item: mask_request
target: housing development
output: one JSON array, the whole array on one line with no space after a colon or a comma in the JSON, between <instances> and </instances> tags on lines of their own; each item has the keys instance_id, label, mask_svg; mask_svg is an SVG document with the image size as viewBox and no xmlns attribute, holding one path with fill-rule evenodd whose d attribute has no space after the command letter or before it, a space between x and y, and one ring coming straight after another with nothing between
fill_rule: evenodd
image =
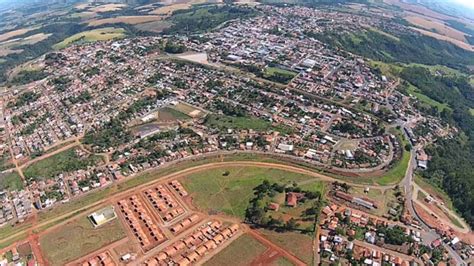
<instances>
[{"instance_id":1,"label":"housing development","mask_svg":"<svg viewBox=\"0 0 474 266\"><path fill-rule=\"evenodd\" d=\"M460 128L420 109L420 98L399 89L407 83L384 69L384 64L321 41L326 32L382 31L388 39L400 34L420 34L411 27L398 23L385 13L366 15L322 8L262 4L253 6L254 17L230 20L204 33L155 36L140 36L71 45L48 53L29 62L28 66L40 69L44 75L40 79L7 88L1 94L0 151L2 171L0 181L0 265L410 265L470 265L474 260L474 237L467 221L461 218L446 195L424 181L420 174L434 163L427 149L442 139L451 139L460 133ZM435 75L447 75L441 69Z\"/></svg>"}]
</instances>

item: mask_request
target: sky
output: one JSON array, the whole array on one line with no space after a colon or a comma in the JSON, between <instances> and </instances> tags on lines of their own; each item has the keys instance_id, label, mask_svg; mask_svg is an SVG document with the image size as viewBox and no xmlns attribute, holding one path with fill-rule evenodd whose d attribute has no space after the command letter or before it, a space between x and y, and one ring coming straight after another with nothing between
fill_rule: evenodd
<instances>
[{"instance_id":1,"label":"sky","mask_svg":"<svg viewBox=\"0 0 474 266\"><path fill-rule=\"evenodd\" d=\"M471 8L474 8L474 0L452 0L452 1L463 5Z\"/></svg>"}]
</instances>

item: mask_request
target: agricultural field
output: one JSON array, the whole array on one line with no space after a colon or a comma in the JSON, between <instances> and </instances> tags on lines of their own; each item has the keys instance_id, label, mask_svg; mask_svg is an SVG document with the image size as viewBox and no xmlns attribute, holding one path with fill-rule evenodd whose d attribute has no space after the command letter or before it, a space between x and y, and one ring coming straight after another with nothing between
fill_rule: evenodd
<instances>
[{"instance_id":1,"label":"agricultural field","mask_svg":"<svg viewBox=\"0 0 474 266\"><path fill-rule=\"evenodd\" d=\"M118 17L100 19L88 21L88 25L91 26L98 26L106 24L122 23L135 25L136 24L146 23L149 22L158 21L162 19L162 17L161 16L151 15L146 15L144 16L116 16Z\"/></svg>"},{"instance_id":2,"label":"agricultural field","mask_svg":"<svg viewBox=\"0 0 474 266\"><path fill-rule=\"evenodd\" d=\"M82 32L71 36L53 46L54 49L61 49L65 48L70 45L76 43L82 43L108 40L122 38L125 36L125 30L122 28L106 27L108 28L101 28Z\"/></svg>"},{"instance_id":3,"label":"agricultural field","mask_svg":"<svg viewBox=\"0 0 474 266\"><path fill-rule=\"evenodd\" d=\"M15 30L7 32L0 34L0 42L2 42L11 38L18 36L20 36L36 29L37 28L25 28L21 29Z\"/></svg>"},{"instance_id":4,"label":"agricultural field","mask_svg":"<svg viewBox=\"0 0 474 266\"><path fill-rule=\"evenodd\" d=\"M430 31L424 30L419 28L411 27L415 30L419 32L424 35L435 38L439 40L441 40L449 42L459 47L469 51L474 51L474 46L471 45L463 41L462 41L446 36Z\"/></svg>"},{"instance_id":5,"label":"agricultural field","mask_svg":"<svg viewBox=\"0 0 474 266\"><path fill-rule=\"evenodd\" d=\"M308 265L312 265L313 259L313 237L309 235L295 232L277 232L264 229L260 230L263 236L278 246L286 250L297 257Z\"/></svg>"},{"instance_id":6,"label":"agricultural field","mask_svg":"<svg viewBox=\"0 0 474 266\"><path fill-rule=\"evenodd\" d=\"M86 215L82 217L60 226L41 236L39 240L42 250L46 257L50 265L63 265L67 262L77 258L82 257L106 245L126 237L125 232L118 218L95 229Z\"/></svg>"},{"instance_id":7,"label":"agricultural field","mask_svg":"<svg viewBox=\"0 0 474 266\"><path fill-rule=\"evenodd\" d=\"M194 203L198 208L211 214L216 213L223 213L243 219L250 200L254 196L253 189L265 180L282 184L290 184L314 178L313 177L301 174L298 174L276 169L253 167L227 167L223 168L212 169L194 174L188 176L182 180L183 185L191 195ZM228 175L223 174L228 170Z\"/></svg>"},{"instance_id":8,"label":"agricultural field","mask_svg":"<svg viewBox=\"0 0 474 266\"><path fill-rule=\"evenodd\" d=\"M191 4L187 3L180 3L176 4L168 5L160 7L159 7L149 12L149 14L154 15L171 15L174 11L178 10L189 9L191 6Z\"/></svg>"},{"instance_id":9,"label":"agricultural field","mask_svg":"<svg viewBox=\"0 0 474 266\"><path fill-rule=\"evenodd\" d=\"M3 56L14 53L20 53L24 50L20 48L20 47L24 45L32 45L47 39L48 38L53 34L49 34L39 33L24 38L20 38L12 39L6 41L0 42L0 57Z\"/></svg>"},{"instance_id":10,"label":"agricultural field","mask_svg":"<svg viewBox=\"0 0 474 266\"><path fill-rule=\"evenodd\" d=\"M52 178L61 173L83 169L87 168L87 166L97 164L102 162L102 157L94 155L88 156L87 155L80 157L76 152L75 147L70 149L66 150L52 156L39 161L35 162L24 169L24 174L27 179L47 179Z\"/></svg>"},{"instance_id":11,"label":"agricultural field","mask_svg":"<svg viewBox=\"0 0 474 266\"><path fill-rule=\"evenodd\" d=\"M8 190L13 191L11 190L16 190L18 191L23 189L23 182L20 176L16 171L13 171L9 173L0 173L0 191L3 190Z\"/></svg>"},{"instance_id":12,"label":"agricultural field","mask_svg":"<svg viewBox=\"0 0 474 266\"><path fill-rule=\"evenodd\" d=\"M256 258L267 249L264 245L250 235L244 234L212 258L203 265L208 266L214 266L227 265L232 261L232 265L239 266L250 265L255 258ZM238 257L238 260L234 259Z\"/></svg>"},{"instance_id":13,"label":"agricultural field","mask_svg":"<svg viewBox=\"0 0 474 266\"><path fill-rule=\"evenodd\" d=\"M444 36L460 41L468 43L465 37L465 33L455 29L448 26L442 21L430 18L419 16L408 16L404 18L409 22L417 27L421 28L425 30L432 31Z\"/></svg>"}]
</instances>

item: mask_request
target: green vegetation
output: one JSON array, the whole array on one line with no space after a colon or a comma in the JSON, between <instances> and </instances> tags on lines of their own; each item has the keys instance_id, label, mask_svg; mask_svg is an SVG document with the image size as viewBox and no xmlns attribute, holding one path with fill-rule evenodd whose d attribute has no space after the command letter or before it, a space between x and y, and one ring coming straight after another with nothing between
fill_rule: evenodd
<instances>
[{"instance_id":1,"label":"green vegetation","mask_svg":"<svg viewBox=\"0 0 474 266\"><path fill-rule=\"evenodd\" d=\"M47 234L41 236L39 240L43 252L51 265L63 265L67 262L86 255L93 251L98 249L106 245L126 237L126 235L118 218L97 228L93 227L89 219L85 216L83 216L47 233Z\"/></svg>"},{"instance_id":2,"label":"green vegetation","mask_svg":"<svg viewBox=\"0 0 474 266\"><path fill-rule=\"evenodd\" d=\"M175 54L182 53L186 51L186 47L183 45L181 45L171 41L167 41L164 50L166 51L164 52Z\"/></svg>"},{"instance_id":3,"label":"green vegetation","mask_svg":"<svg viewBox=\"0 0 474 266\"><path fill-rule=\"evenodd\" d=\"M240 266L250 265L254 259L264 252L268 248L249 235L245 234L240 237L204 264L204 265L209 266L215 266L226 265L232 262L232 265ZM234 259L238 256L238 260ZM246 254L243 256L241 255Z\"/></svg>"},{"instance_id":4,"label":"green vegetation","mask_svg":"<svg viewBox=\"0 0 474 266\"><path fill-rule=\"evenodd\" d=\"M279 68L275 67L268 67L264 70L263 77L269 80L285 84L289 83L297 74L297 73Z\"/></svg>"},{"instance_id":5,"label":"green vegetation","mask_svg":"<svg viewBox=\"0 0 474 266\"><path fill-rule=\"evenodd\" d=\"M190 9L178 10L174 11L172 15L169 19L173 24L173 25L162 32L165 34L169 34L197 32L206 31L214 28L227 21L235 19L242 19L256 15L256 10L248 7L229 5L220 6L214 5L199 5Z\"/></svg>"},{"instance_id":6,"label":"green vegetation","mask_svg":"<svg viewBox=\"0 0 474 266\"><path fill-rule=\"evenodd\" d=\"M108 40L122 38L125 36L125 30L122 28L106 27L108 28L100 28L92 30L86 31L81 32L73 35L65 39L61 42L54 45L53 48L56 49L62 49L67 47L73 44Z\"/></svg>"},{"instance_id":7,"label":"green vegetation","mask_svg":"<svg viewBox=\"0 0 474 266\"><path fill-rule=\"evenodd\" d=\"M410 236L406 236L404 228L401 227L397 225L393 227L392 228L381 226L380 225L377 229L377 233L379 234L383 234L384 235L385 243L391 244L394 245L401 245L405 243L409 243L413 242L413 240Z\"/></svg>"},{"instance_id":8,"label":"green vegetation","mask_svg":"<svg viewBox=\"0 0 474 266\"><path fill-rule=\"evenodd\" d=\"M14 172L4 174L0 174L0 191L3 190L8 190L13 191L11 190L16 190L18 191L23 189L23 182L19 174L15 171L12 171Z\"/></svg>"},{"instance_id":9,"label":"green vegetation","mask_svg":"<svg viewBox=\"0 0 474 266\"><path fill-rule=\"evenodd\" d=\"M268 130L278 131L283 134L288 134L292 132L292 129L283 125L273 125L269 122L258 118L250 117L245 116L245 117L220 116L218 115L208 115L205 120L206 125L212 128L217 128L221 130L231 129L240 130L252 129L256 131L270 131Z\"/></svg>"},{"instance_id":10,"label":"green vegetation","mask_svg":"<svg viewBox=\"0 0 474 266\"><path fill-rule=\"evenodd\" d=\"M9 103L10 108L11 107L13 106L20 107L35 101L41 96L37 93L29 91L28 91L21 94L19 95L14 103L12 102Z\"/></svg>"},{"instance_id":11,"label":"green vegetation","mask_svg":"<svg viewBox=\"0 0 474 266\"><path fill-rule=\"evenodd\" d=\"M89 166L94 165L101 162L101 157L93 155L92 156L86 155L81 157L76 153L76 149L73 148L68 150L61 152L52 156L36 162L27 167L24 171L24 174L28 181L46 179L52 178L62 173L69 172L81 169L85 169Z\"/></svg>"},{"instance_id":12,"label":"green vegetation","mask_svg":"<svg viewBox=\"0 0 474 266\"><path fill-rule=\"evenodd\" d=\"M445 65L457 69L466 69L466 65L474 65L474 53L463 49L448 42L425 36L413 34L402 34L395 36L400 41L394 40L393 36L388 36L379 32L371 30L348 34L341 34L337 32L328 31L320 33L310 32L305 32L308 36L316 38L333 46L342 48L350 52L378 61L388 62L417 63L429 65Z\"/></svg>"},{"instance_id":13,"label":"green vegetation","mask_svg":"<svg viewBox=\"0 0 474 266\"><path fill-rule=\"evenodd\" d=\"M376 183L380 185L388 185L397 183L401 181L405 175L407 169L409 164L410 158L410 152L403 148L401 152L402 152L401 159L396 161L386 173L381 177L376 180ZM405 138L402 132L401 133L398 129L395 133L399 139L402 147L406 147L405 146L410 143Z\"/></svg>"},{"instance_id":14,"label":"green vegetation","mask_svg":"<svg viewBox=\"0 0 474 266\"><path fill-rule=\"evenodd\" d=\"M22 85L30 83L34 81L40 80L46 78L48 74L46 73L41 69L34 69L30 70L23 70L18 73L11 81L12 84L17 85Z\"/></svg>"},{"instance_id":15,"label":"green vegetation","mask_svg":"<svg viewBox=\"0 0 474 266\"><path fill-rule=\"evenodd\" d=\"M193 200L197 207L210 213L217 213L221 212L244 219L246 210L249 202L253 197L253 189L265 180L282 184L290 184L294 182L311 179L312 177L306 175L293 173L275 169L252 167L228 167L226 168L216 168L190 175L183 180L183 184L188 191L193 196ZM224 177L223 173L229 170L229 174Z\"/></svg>"},{"instance_id":16,"label":"green vegetation","mask_svg":"<svg viewBox=\"0 0 474 266\"><path fill-rule=\"evenodd\" d=\"M414 86L412 84L408 84L407 91L410 94L414 96L420 101L425 104L426 104L431 107L438 108L436 109L440 112L444 111L444 109L450 109L447 103L441 103L437 101L432 99L424 94L420 93L418 89Z\"/></svg>"}]
</instances>

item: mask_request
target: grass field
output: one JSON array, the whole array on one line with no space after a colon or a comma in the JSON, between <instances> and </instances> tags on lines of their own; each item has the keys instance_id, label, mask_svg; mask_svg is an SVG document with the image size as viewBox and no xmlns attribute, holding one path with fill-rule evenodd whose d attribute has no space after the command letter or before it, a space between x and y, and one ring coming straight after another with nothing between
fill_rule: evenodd
<instances>
[{"instance_id":1,"label":"grass field","mask_svg":"<svg viewBox=\"0 0 474 266\"><path fill-rule=\"evenodd\" d=\"M233 242L223 250L209 260L204 265L208 266L212 266L231 265L240 266L251 265L252 261L267 249L266 247L257 240L250 236L246 234L243 235Z\"/></svg>"},{"instance_id":2,"label":"grass field","mask_svg":"<svg viewBox=\"0 0 474 266\"><path fill-rule=\"evenodd\" d=\"M264 230L259 230L267 239L271 241L275 244L291 253L303 261L308 265L313 265L313 238L309 235L293 232L287 232L281 233L262 229Z\"/></svg>"},{"instance_id":3,"label":"grass field","mask_svg":"<svg viewBox=\"0 0 474 266\"><path fill-rule=\"evenodd\" d=\"M256 131L266 131L273 130L278 131L283 134L288 134L292 132L292 129L283 125L274 126L268 121L259 118L249 117L233 117L229 116L209 115L206 119L207 126L212 127L218 128L222 130L231 129L239 130L246 129L252 129Z\"/></svg>"},{"instance_id":4,"label":"grass field","mask_svg":"<svg viewBox=\"0 0 474 266\"><path fill-rule=\"evenodd\" d=\"M102 157L98 156L91 156L86 158L82 158L77 155L75 151L75 147L70 149L66 150L52 156L36 162L24 169L24 174L26 178L31 179L45 179L52 178L61 173L83 169L87 168L87 166L96 164L102 161Z\"/></svg>"},{"instance_id":5,"label":"grass field","mask_svg":"<svg viewBox=\"0 0 474 266\"><path fill-rule=\"evenodd\" d=\"M15 171L13 171L13 172L5 174L0 174L0 190L4 189L9 190L16 190L18 191L23 189L23 182L19 174Z\"/></svg>"},{"instance_id":6,"label":"grass field","mask_svg":"<svg viewBox=\"0 0 474 266\"><path fill-rule=\"evenodd\" d=\"M106 245L126 237L126 235L118 218L98 228L94 228L88 218L85 216L68 223L41 236L39 240L42 250L50 264L51 265L63 265L67 262L86 255Z\"/></svg>"},{"instance_id":7,"label":"grass field","mask_svg":"<svg viewBox=\"0 0 474 266\"><path fill-rule=\"evenodd\" d=\"M400 160L390 169L381 177L377 179L376 183L380 185L388 185L397 183L401 181L405 175L407 169L409 164L410 158L410 153L404 149L404 146L409 143L405 138L401 131L397 130L396 134L401 142L402 152L402 156Z\"/></svg>"},{"instance_id":8,"label":"grass field","mask_svg":"<svg viewBox=\"0 0 474 266\"><path fill-rule=\"evenodd\" d=\"M297 75L297 73L279 68L273 67L268 67L264 69L263 77L272 81L278 82L286 84L287 83Z\"/></svg>"},{"instance_id":9,"label":"grass field","mask_svg":"<svg viewBox=\"0 0 474 266\"><path fill-rule=\"evenodd\" d=\"M228 167L209 170L190 175L183 179L183 184L193 197L193 202L198 208L211 213L224 213L228 215L244 218L246 209L250 200L253 196L253 189L265 179L282 184L288 184L314 178L309 176L284 171L275 169L252 167L246 167L242 168L236 167ZM224 171L230 171L229 175L223 176Z\"/></svg>"},{"instance_id":10,"label":"grass field","mask_svg":"<svg viewBox=\"0 0 474 266\"><path fill-rule=\"evenodd\" d=\"M101 28L82 32L71 36L67 38L61 42L54 45L53 48L56 49L62 49L74 43L79 42L90 42L101 41L119 38L123 38L125 35L125 30L122 28L106 27L108 28Z\"/></svg>"},{"instance_id":11,"label":"grass field","mask_svg":"<svg viewBox=\"0 0 474 266\"><path fill-rule=\"evenodd\" d=\"M433 30L437 33L447 37L455 39L467 43L464 33L448 26L443 22L439 20L427 18L419 16L409 16L404 19L416 26L426 30L433 31Z\"/></svg>"},{"instance_id":12,"label":"grass field","mask_svg":"<svg viewBox=\"0 0 474 266\"><path fill-rule=\"evenodd\" d=\"M164 107L158 111L158 122L174 122L178 120L187 120L191 117L182 112L177 110L170 107Z\"/></svg>"},{"instance_id":13,"label":"grass field","mask_svg":"<svg viewBox=\"0 0 474 266\"><path fill-rule=\"evenodd\" d=\"M451 109L448 105L447 103L442 103L438 102L419 92L417 88L411 84L409 84L408 88L408 92L412 95L416 97L421 102L430 106L436 107L440 112L444 110L445 109Z\"/></svg>"}]
</instances>

